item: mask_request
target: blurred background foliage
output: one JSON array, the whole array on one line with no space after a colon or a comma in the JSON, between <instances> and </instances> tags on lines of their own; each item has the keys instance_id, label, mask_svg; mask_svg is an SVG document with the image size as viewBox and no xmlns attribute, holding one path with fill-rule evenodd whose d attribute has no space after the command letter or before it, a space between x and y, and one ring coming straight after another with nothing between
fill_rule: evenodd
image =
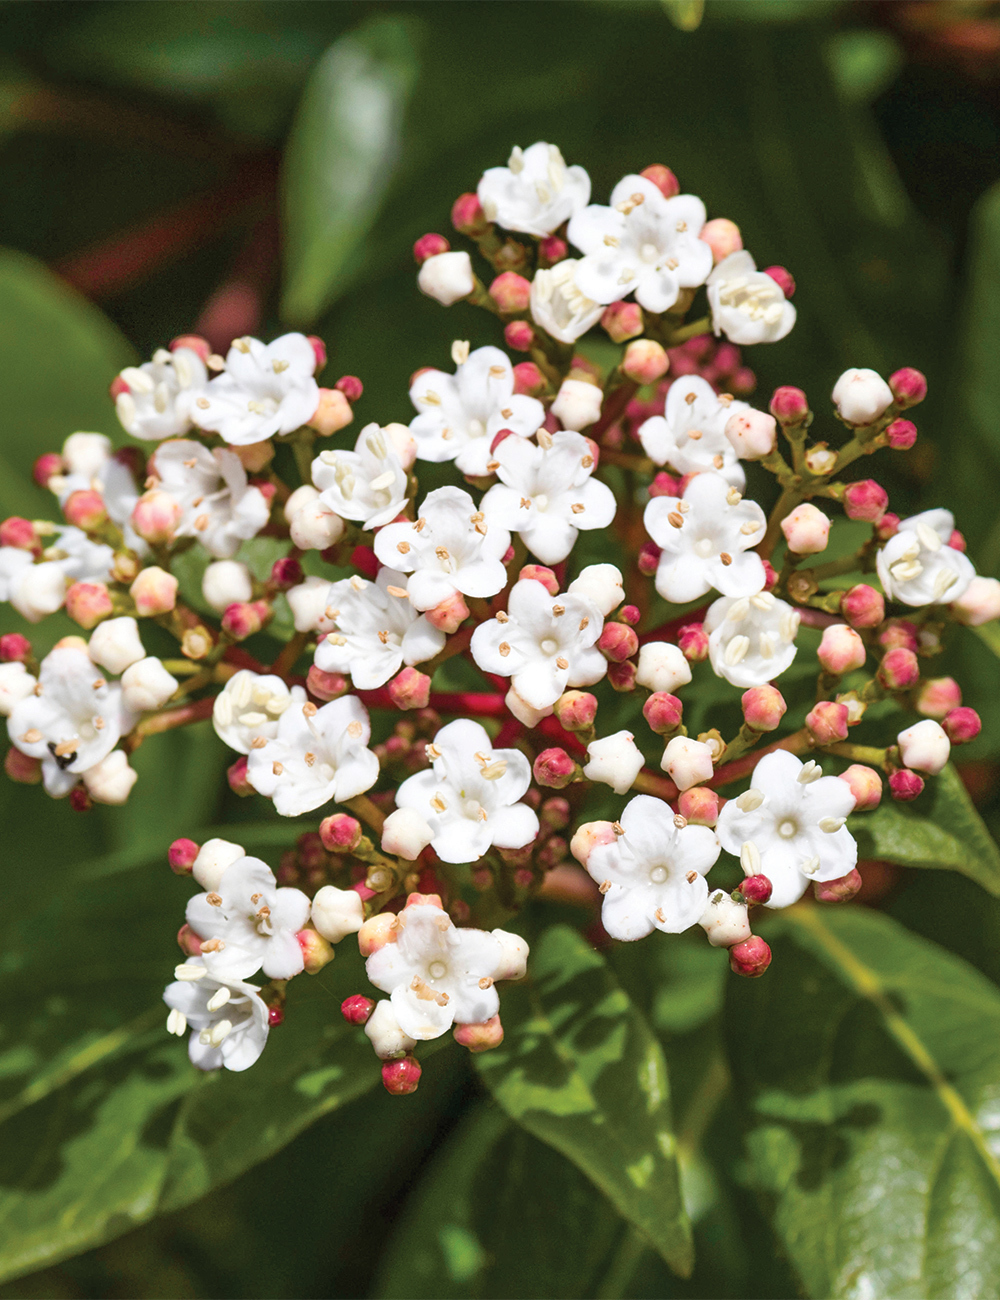
<instances>
[{"instance_id":1,"label":"blurred background foliage","mask_svg":"<svg viewBox=\"0 0 1000 1300\"><path fill-rule=\"evenodd\" d=\"M543 960L623 1000L634 1050L669 1065L685 1203L694 1226L696 1268L684 1281L651 1248L685 1253L673 1164L641 1176L662 1179L663 1246L600 1145L580 1143L562 1102L514 1123L520 1102L457 1049L429 1056L420 1093L404 1101L382 1095L367 1045L340 1023L336 1005L359 981L349 957L301 991L260 1065L240 1079L200 1080L162 1033L159 990L176 957L169 928L181 899L161 860L171 838L220 826L273 861L293 832L225 794L223 747L204 729L161 737L135 755L141 778L127 807L79 817L34 789L0 784L6 860L0 965L5 1013L0 1046L0 1268L2 1296L839 1296L995 1294L998 1178L982 1148L982 1108L1000 1087L1000 903L1000 865L955 782L936 812L949 837L902 853L883 826L865 852L895 860L872 874L871 909L847 908L816 931L790 917L774 927L775 965L761 983L732 989L719 954L686 942L618 948L601 963L568 930L549 930ZM797 279L798 326L786 341L752 353L761 404L779 382L803 386L818 411L846 366L920 367L931 383L915 453L876 466L900 515L930 504L953 504L980 572L1000 574L1000 12L990 3L839 3L835 0L535 0L531 3L301 3L297 0L39 4L8 0L0 8L0 509L42 515L49 503L31 481L32 459L80 427L122 438L105 390L120 366L193 327L223 348L234 335L304 327L327 340L331 373L363 377L359 421L408 419L407 378L418 366L445 363L453 337L499 343L499 326L463 304L446 313L416 293L410 244L428 229L448 232L449 203L517 144L550 139L589 170L598 202L623 173L664 161L714 214L736 219L759 265L786 264ZM962 755L961 778L995 831L1000 714L996 652L968 633L947 663L985 719L983 736ZM572 1052L554 1027L517 1038L513 1053L552 1052L604 1121L628 1125L600 1031ZM981 1127L942 1131L942 1109L893 1037L895 1004L858 991L857 963L883 980ZM923 1205L885 1173L885 1150L897 1143L940 1156ZM886 1220L851 1224L851 1206L880 1186ZM898 1241L901 1215L925 1215L926 1240Z\"/></svg>"}]
</instances>

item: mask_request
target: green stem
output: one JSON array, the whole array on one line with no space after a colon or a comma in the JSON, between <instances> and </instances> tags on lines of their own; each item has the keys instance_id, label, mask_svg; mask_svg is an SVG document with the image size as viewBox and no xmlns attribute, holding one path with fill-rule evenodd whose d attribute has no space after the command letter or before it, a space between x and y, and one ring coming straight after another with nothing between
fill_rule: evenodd
<instances>
[{"instance_id":1,"label":"green stem","mask_svg":"<svg viewBox=\"0 0 1000 1300\"><path fill-rule=\"evenodd\" d=\"M842 742L823 747L823 752L841 757L849 758L853 761L876 767L885 768L886 749L859 745L848 742Z\"/></svg>"},{"instance_id":2,"label":"green stem","mask_svg":"<svg viewBox=\"0 0 1000 1300\"><path fill-rule=\"evenodd\" d=\"M711 331L712 325L711 316L704 316L689 324L669 332L666 336L668 341L667 346L673 347L690 339Z\"/></svg>"}]
</instances>

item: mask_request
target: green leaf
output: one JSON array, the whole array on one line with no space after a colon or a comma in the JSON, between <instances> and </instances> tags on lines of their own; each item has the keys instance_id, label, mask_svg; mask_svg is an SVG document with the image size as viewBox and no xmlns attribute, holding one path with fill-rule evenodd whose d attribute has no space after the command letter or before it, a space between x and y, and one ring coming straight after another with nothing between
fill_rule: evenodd
<instances>
[{"instance_id":1,"label":"green leaf","mask_svg":"<svg viewBox=\"0 0 1000 1300\"><path fill-rule=\"evenodd\" d=\"M903 805L886 799L871 813L858 814L850 819L850 829L857 839L860 857L882 859L913 867L955 870L968 876L994 895L1000 895L1000 850L976 810L955 768L949 764L938 777L930 779L925 792L914 805Z\"/></svg>"},{"instance_id":2,"label":"green leaf","mask_svg":"<svg viewBox=\"0 0 1000 1300\"><path fill-rule=\"evenodd\" d=\"M737 1095L746 1101L749 1129L747 1143L753 1182L773 1207L773 1225L810 1296L903 1300L994 1296L1000 1245L1000 1166L996 1154L1000 1086L1000 991L958 958L905 930L881 914L850 906L836 911L803 906L788 910L768 930L775 958L764 980L732 982L727 1003L727 1036Z\"/></svg>"},{"instance_id":3,"label":"green leaf","mask_svg":"<svg viewBox=\"0 0 1000 1300\"><path fill-rule=\"evenodd\" d=\"M358 267L360 244L378 212L398 159L404 114L417 73L413 25L405 20L385 17L372 20L335 43L322 57L308 81L287 147L284 182L284 213L286 236L286 283L282 306L283 317L296 326L307 326L341 294Z\"/></svg>"},{"instance_id":4,"label":"green leaf","mask_svg":"<svg viewBox=\"0 0 1000 1300\"><path fill-rule=\"evenodd\" d=\"M640 1229L676 1272L687 1275L693 1264L690 1225L681 1200L675 1138L672 1126L667 1069L663 1054L643 1016L631 1003L603 961L577 932L560 924L545 931L532 950L530 980L505 992L503 1012L506 1034L503 1046L476 1059L481 1077L510 1116L575 1163L608 1197L623 1216Z\"/></svg>"}]
</instances>

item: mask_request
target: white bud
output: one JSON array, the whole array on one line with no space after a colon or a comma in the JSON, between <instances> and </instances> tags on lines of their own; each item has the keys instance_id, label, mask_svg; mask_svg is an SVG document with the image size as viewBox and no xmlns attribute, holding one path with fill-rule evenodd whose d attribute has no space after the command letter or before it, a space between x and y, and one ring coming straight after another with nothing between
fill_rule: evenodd
<instances>
[{"instance_id":1,"label":"white bud","mask_svg":"<svg viewBox=\"0 0 1000 1300\"><path fill-rule=\"evenodd\" d=\"M140 638L135 618L126 616L107 620L99 624L92 633L88 646L88 652L91 660L111 673L120 674L131 665L145 657L146 653Z\"/></svg>"},{"instance_id":2,"label":"white bud","mask_svg":"<svg viewBox=\"0 0 1000 1300\"><path fill-rule=\"evenodd\" d=\"M536 709L525 701L514 688L510 687L505 698L506 706L516 719L529 728L534 728L543 718L552 714L554 710L552 706L542 709Z\"/></svg>"},{"instance_id":3,"label":"white bud","mask_svg":"<svg viewBox=\"0 0 1000 1300\"><path fill-rule=\"evenodd\" d=\"M1000 580L990 577L976 576L971 581L962 596L951 604L952 611L957 621L966 625L975 627L1000 618Z\"/></svg>"},{"instance_id":4,"label":"white bud","mask_svg":"<svg viewBox=\"0 0 1000 1300\"><path fill-rule=\"evenodd\" d=\"M388 815L383 825L381 843L383 852L398 856L408 861L415 861L423 849L431 842L433 835L430 827L417 811L411 808L399 808Z\"/></svg>"},{"instance_id":5,"label":"white bud","mask_svg":"<svg viewBox=\"0 0 1000 1300\"><path fill-rule=\"evenodd\" d=\"M364 1031L371 1041L377 1056L383 1060L401 1057L413 1049L417 1042L404 1033L400 1028L390 1001L384 999L377 1002L375 1008L364 1027Z\"/></svg>"},{"instance_id":6,"label":"white bud","mask_svg":"<svg viewBox=\"0 0 1000 1300\"><path fill-rule=\"evenodd\" d=\"M67 583L64 571L60 563L54 560L28 566L18 575L10 596L10 603L28 622L35 623L61 608L64 603Z\"/></svg>"},{"instance_id":7,"label":"white bud","mask_svg":"<svg viewBox=\"0 0 1000 1300\"><path fill-rule=\"evenodd\" d=\"M650 642L640 647L636 680L637 684L655 692L673 693L675 689L690 682L692 677L690 664L678 646L668 642Z\"/></svg>"},{"instance_id":8,"label":"white bud","mask_svg":"<svg viewBox=\"0 0 1000 1300\"><path fill-rule=\"evenodd\" d=\"M284 506L283 511L286 522L290 523L295 514L307 505L314 504L319 498L320 493L315 487L309 484L304 484L291 493Z\"/></svg>"},{"instance_id":9,"label":"white bud","mask_svg":"<svg viewBox=\"0 0 1000 1300\"><path fill-rule=\"evenodd\" d=\"M120 805L125 803L138 775L129 765L126 754L121 750L114 750L99 763L82 774L83 781L93 800L100 803L111 805Z\"/></svg>"},{"instance_id":10,"label":"white bud","mask_svg":"<svg viewBox=\"0 0 1000 1300\"><path fill-rule=\"evenodd\" d=\"M706 743L682 736L675 736L667 743L661 763L661 768L666 771L681 792L709 779L713 773L713 760L711 747Z\"/></svg>"},{"instance_id":11,"label":"white bud","mask_svg":"<svg viewBox=\"0 0 1000 1300\"><path fill-rule=\"evenodd\" d=\"M594 384L583 380L565 379L561 385L556 398L551 407L552 412L560 421L564 428L579 431L594 423L599 417L603 400L603 391Z\"/></svg>"},{"instance_id":12,"label":"white bud","mask_svg":"<svg viewBox=\"0 0 1000 1300\"><path fill-rule=\"evenodd\" d=\"M871 423L884 413L893 401L893 395L887 383L872 369L854 368L846 371L837 380L832 393L832 399L842 419L849 424L859 426Z\"/></svg>"},{"instance_id":13,"label":"white bud","mask_svg":"<svg viewBox=\"0 0 1000 1300\"><path fill-rule=\"evenodd\" d=\"M475 285L469 253L462 251L452 251L428 257L421 266L418 275L418 288L425 294L447 307L471 294Z\"/></svg>"},{"instance_id":14,"label":"white bud","mask_svg":"<svg viewBox=\"0 0 1000 1300\"><path fill-rule=\"evenodd\" d=\"M285 595L291 609L296 631L301 632L313 631L320 627L329 603L329 595L331 584L328 579L310 575L305 578L304 582L291 588Z\"/></svg>"},{"instance_id":15,"label":"white bud","mask_svg":"<svg viewBox=\"0 0 1000 1300\"><path fill-rule=\"evenodd\" d=\"M940 724L932 719L924 719L899 733L897 739L903 763L908 767L933 775L939 774L948 761L950 752L950 740Z\"/></svg>"},{"instance_id":16,"label":"white bud","mask_svg":"<svg viewBox=\"0 0 1000 1300\"><path fill-rule=\"evenodd\" d=\"M635 744L633 734L625 729L611 735L591 742L587 747L588 761L583 768L583 774L588 780L607 784L619 795L625 794L632 786L644 762L643 755Z\"/></svg>"},{"instance_id":17,"label":"white bud","mask_svg":"<svg viewBox=\"0 0 1000 1300\"><path fill-rule=\"evenodd\" d=\"M749 408L744 412L738 413L730 417L724 427L724 434L740 458L750 460L763 458L773 452L776 442L776 421L772 415Z\"/></svg>"},{"instance_id":18,"label":"white bud","mask_svg":"<svg viewBox=\"0 0 1000 1300\"><path fill-rule=\"evenodd\" d=\"M178 688L179 683L166 669L159 658L150 655L129 666L121 677L122 698L126 708L136 713L147 712L160 708L171 698Z\"/></svg>"},{"instance_id":19,"label":"white bud","mask_svg":"<svg viewBox=\"0 0 1000 1300\"><path fill-rule=\"evenodd\" d=\"M337 943L347 935L359 931L364 920L363 902L356 890L343 890L327 884L316 893L312 903L311 922L318 933L331 943Z\"/></svg>"},{"instance_id":20,"label":"white bud","mask_svg":"<svg viewBox=\"0 0 1000 1300\"><path fill-rule=\"evenodd\" d=\"M623 603L625 597L621 572L615 565L607 563L586 566L567 588L568 593L585 597L591 600L605 617Z\"/></svg>"},{"instance_id":21,"label":"white bud","mask_svg":"<svg viewBox=\"0 0 1000 1300\"><path fill-rule=\"evenodd\" d=\"M226 869L235 862L246 856L243 848L234 843L218 838L206 841L201 847L192 867L192 875L203 890L210 892L216 889Z\"/></svg>"},{"instance_id":22,"label":"white bud","mask_svg":"<svg viewBox=\"0 0 1000 1300\"><path fill-rule=\"evenodd\" d=\"M69 473L91 478L98 474L111 454L112 446L110 439L101 433L76 432L70 435L63 444L62 456Z\"/></svg>"},{"instance_id":23,"label":"white bud","mask_svg":"<svg viewBox=\"0 0 1000 1300\"><path fill-rule=\"evenodd\" d=\"M711 895L699 924L705 929L709 941L712 946L729 948L750 938L752 933L748 918L748 909L746 903L736 903L729 894L719 889Z\"/></svg>"},{"instance_id":24,"label":"white bud","mask_svg":"<svg viewBox=\"0 0 1000 1300\"><path fill-rule=\"evenodd\" d=\"M232 604L250 602L253 596L252 579L249 568L241 562L233 560L222 560L208 565L203 576L202 585L202 594L207 604L215 611L221 614Z\"/></svg>"},{"instance_id":25,"label":"white bud","mask_svg":"<svg viewBox=\"0 0 1000 1300\"><path fill-rule=\"evenodd\" d=\"M418 448L416 439L407 425L399 423L390 423L383 427L383 433L388 435L393 447L397 454L404 470L409 470L415 462Z\"/></svg>"},{"instance_id":26,"label":"white bud","mask_svg":"<svg viewBox=\"0 0 1000 1300\"><path fill-rule=\"evenodd\" d=\"M36 678L28 672L23 663L17 661L0 664L0 716L9 716L15 705L33 693L36 683Z\"/></svg>"},{"instance_id":27,"label":"white bud","mask_svg":"<svg viewBox=\"0 0 1000 1300\"><path fill-rule=\"evenodd\" d=\"M523 978L526 972L530 945L519 935L497 928L492 931L492 936L500 942L503 952L503 957L500 965L492 973L494 980L515 980Z\"/></svg>"},{"instance_id":28,"label":"white bud","mask_svg":"<svg viewBox=\"0 0 1000 1300\"><path fill-rule=\"evenodd\" d=\"M302 550L323 550L339 541L345 530L344 521L318 499L312 503L304 505L291 516L289 523L291 538L295 545Z\"/></svg>"}]
</instances>

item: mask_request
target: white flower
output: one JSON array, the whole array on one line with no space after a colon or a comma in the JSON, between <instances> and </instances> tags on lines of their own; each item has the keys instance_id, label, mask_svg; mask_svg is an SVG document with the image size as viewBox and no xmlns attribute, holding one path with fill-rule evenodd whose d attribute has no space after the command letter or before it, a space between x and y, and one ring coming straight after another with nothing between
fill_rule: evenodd
<instances>
[{"instance_id":1,"label":"white flower","mask_svg":"<svg viewBox=\"0 0 1000 1300\"><path fill-rule=\"evenodd\" d=\"M123 707L120 685L107 683L84 650L71 647L55 647L41 663L37 691L14 706L8 720L8 733L13 744L25 754L41 760L44 789L55 798L67 795L82 774L106 758L123 733L131 729L135 717Z\"/></svg>"},{"instance_id":2,"label":"white flower","mask_svg":"<svg viewBox=\"0 0 1000 1300\"><path fill-rule=\"evenodd\" d=\"M585 566L567 588L569 594L578 595L588 598L596 605L602 615L606 616L623 604L625 598L622 573L615 565L608 563Z\"/></svg>"},{"instance_id":3,"label":"white flower","mask_svg":"<svg viewBox=\"0 0 1000 1300\"><path fill-rule=\"evenodd\" d=\"M202 594L206 602L217 613L221 614L233 603L246 603L252 600L253 592L252 576L249 569L244 563L233 560L221 560L206 566L202 581Z\"/></svg>"},{"instance_id":4,"label":"white flower","mask_svg":"<svg viewBox=\"0 0 1000 1300\"><path fill-rule=\"evenodd\" d=\"M693 195L680 195L667 200L653 182L638 175L627 175L613 188L610 208L593 204L572 216L567 238L586 255L576 272L576 283L581 292L596 302L609 304L634 292L637 301L650 312L664 312L676 302L681 289L703 284L712 268L712 251L699 237L706 218L704 203Z\"/></svg>"},{"instance_id":5,"label":"white flower","mask_svg":"<svg viewBox=\"0 0 1000 1300\"><path fill-rule=\"evenodd\" d=\"M543 423L545 412L541 402L522 394L514 394L513 368L507 356L497 347L483 347L469 353L464 361L458 361L454 376L432 369L419 373L410 388L410 399L419 413L410 423L410 429L417 442L419 459L435 462L454 461L462 473L471 476L486 476L491 458L490 446L497 433L504 427L524 436L531 436ZM461 358L464 350L456 346L452 354Z\"/></svg>"},{"instance_id":6,"label":"white flower","mask_svg":"<svg viewBox=\"0 0 1000 1300\"><path fill-rule=\"evenodd\" d=\"M716 675L743 689L764 685L787 670L797 654L796 639L801 617L798 611L769 592L761 591L749 597L724 597L711 604L704 621L704 629L709 635L709 658Z\"/></svg>"},{"instance_id":7,"label":"white flower","mask_svg":"<svg viewBox=\"0 0 1000 1300\"><path fill-rule=\"evenodd\" d=\"M681 475L716 470L732 485L741 491L745 485L745 475L733 445L725 433L726 424L733 415L744 413L751 409L746 403L717 395L709 383L696 374L674 379L667 394L664 415L651 417L640 426L638 432L644 451L656 465L668 464Z\"/></svg>"},{"instance_id":8,"label":"white flower","mask_svg":"<svg viewBox=\"0 0 1000 1300\"><path fill-rule=\"evenodd\" d=\"M248 669L243 669L234 674L215 698L212 715L213 727L225 744L238 753L249 755L256 739L272 740L277 736L279 720L292 703L304 704L307 694L301 686L290 687L277 675L259 675Z\"/></svg>"},{"instance_id":9,"label":"white flower","mask_svg":"<svg viewBox=\"0 0 1000 1300\"><path fill-rule=\"evenodd\" d=\"M42 553L43 563L53 562L58 564L65 578L85 582L105 581L109 579L114 559L113 549L109 545L94 542L81 530L73 526L57 528L55 538ZM12 603L18 608L16 598L12 596ZM39 581L37 571L33 581Z\"/></svg>"},{"instance_id":10,"label":"white flower","mask_svg":"<svg viewBox=\"0 0 1000 1300\"><path fill-rule=\"evenodd\" d=\"M330 579L307 575L302 584L292 587L285 595L292 613L296 631L302 632L315 630L319 628L329 602L327 597L331 587Z\"/></svg>"},{"instance_id":11,"label":"white flower","mask_svg":"<svg viewBox=\"0 0 1000 1300\"><path fill-rule=\"evenodd\" d=\"M595 302L581 293L576 283L575 274L580 260L567 258L550 268L541 268L536 271L531 285L530 312L533 322L554 338L565 343L573 343L599 321L605 309L603 304Z\"/></svg>"},{"instance_id":12,"label":"white flower","mask_svg":"<svg viewBox=\"0 0 1000 1300\"><path fill-rule=\"evenodd\" d=\"M113 455L110 440L99 434L75 433L64 442L62 454L68 473L51 476L47 485L63 506L73 491L92 489L101 495L108 518L122 530L126 546L142 557L148 552L148 545L131 528L130 518L139 496L139 491L129 467Z\"/></svg>"},{"instance_id":13,"label":"white flower","mask_svg":"<svg viewBox=\"0 0 1000 1300\"><path fill-rule=\"evenodd\" d=\"M341 518L359 521L366 530L386 524L400 513L406 501L407 477L391 440L375 422L361 429L353 451L323 451L312 465L313 484L321 491L320 503Z\"/></svg>"},{"instance_id":14,"label":"white flower","mask_svg":"<svg viewBox=\"0 0 1000 1300\"><path fill-rule=\"evenodd\" d=\"M9 716L16 705L33 694L37 680L26 668L22 662L15 661L0 664L0 715Z\"/></svg>"},{"instance_id":15,"label":"white flower","mask_svg":"<svg viewBox=\"0 0 1000 1300\"><path fill-rule=\"evenodd\" d=\"M127 800L131 789L138 777L138 773L130 767L126 754L121 750L113 750L102 761L82 773L82 778L87 791L95 802L113 806L123 805Z\"/></svg>"},{"instance_id":16,"label":"white flower","mask_svg":"<svg viewBox=\"0 0 1000 1300\"><path fill-rule=\"evenodd\" d=\"M60 525L40 561L36 563L29 551L13 547L0 547L0 601L7 601L29 622L36 623L63 606L69 581L107 581L115 554L110 546L92 542L79 528Z\"/></svg>"},{"instance_id":17,"label":"white flower","mask_svg":"<svg viewBox=\"0 0 1000 1300\"><path fill-rule=\"evenodd\" d=\"M865 368L853 368L844 372L838 379L832 392L832 399L842 419L847 423L854 426L866 425L878 419L893 402L893 395L889 386L876 371Z\"/></svg>"},{"instance_id":18,"label":"white flower","mask_svg":"<svg viewBox=\"0 0 1000 1300\"><path fill-rule=\"evenodd\" d=\"M92 633L88 645L88 654L93 662L113 674L121 674L130 666L145 657L146 653L141 641L135 618L125 616L106 620L99 624Z\"/></svg>"},{"instance_id":19,"label":"white flower","mask_svg":"<svg viewBox=\"0 0 1000 1300\"><path fill-rule=\"evenodd\" d=\"M181 509L181 518L175 530L175 538L195 537L212 556L224 559L232 558L242 541L253 537L267 524L270 512L268 502L258 488L248 486L246 472L236 453L218 448L211 452L200 443L181 439L161 443L150 462L149 471L158 478L162 489L176 500Z\"/></svg>"},{"instance_id":20,"label":"white flower","mask_svg":"<svg viewBox=\"0 0 1000 1300\"><path fill-rule=\"evenodd\" d=\"M90 481L104 469L108 460L112 457L112 442L106 435L92 432L75 432L67 437L63 444L61 454L68 473L82 479L80 486L91 486ZM53 491L62 490L52 487ZM51 478L48 485L52 486Z\"/></svg>"},{"instance_id":21,"label":"white flower","mask_svg":"<svg viewBox=\"0 0 1000 1300\"><path fill-rule=\"evenodd\" d=\"M556 564L569 556L580 530L608 528L615 516L616 504L612 490L593 476L594 458L587 440L579 433L561 430L551 435L540 429L538 444L517 436L506 437L493 453L500 482L489 489L481 501L481 509L488 523L519 533L532 553L545 565Z\"/></svg>"},{"instance_id":22,"label":"white flower","mask_svg":"<svg viewBox=\"0 0 1000 1300\"><path fill-rule=\"evenodd\" d=\"M129 666L122 675L121 682L124 706L134 713L147 712L162 707L177 691L179 683L164 666L161 660L154 656L148 656Z\"/></svg>"},{"instance_id":23,"label":"white flower","mask_svg":"<svg viewBox=\"0 0 1000 1300\"><path fill-rule=\"evenodd\" d=\"M474 597L490 597L502 590L508 579L502 560L510 544L509 532L484 518L485 510L478 510L468 492L456 487L446 486L430 492L422 503L417 521L390 524L381 529L375 538L374 549L379 561L390 568L410 575L406 585L413 608L422 611L431 609L457 592Z\"/></svg>"},{"instance_id":24,"label":"white flower","mask_svg":"<svg viewBox=\"0 0 1000 1300\"><path fill-rule=\"evenodd\" d=\"M176 970L185 973L184 978L168 985L162 998L171 1009L167 1022L169 1032L182 1036L190 1025L191 1031L188 1047L190 1059L197 1068L208 1070L224 1067L233 1071L242 1071L254 1064L264 1050L269 1030L269 1013L257 987L239 981L223 982L208 975L202 959L194 956Z\"/></svg>"},{"instance_id":25,"label":"white flower","mask_svg":"<svg viewBox=\"0 0 1000 1300\"><path fill-rule=\"evenodd\" d=\"M714 751L708 743L682 735L676 735L667 743L661 761L661 768L666 771L677 786L679 790L683 791L710 779L713 774Z\"/></svg>"},{"instance_id":26,"label":"white flower","mask_svg":"<svg viewBox=\"0 0 1000 1300\"><path fill-rule=\"evenodd\" d=\"M963 595L976 575L972 564L965 554L947 545L955 526L953 515L945 509L932 509L901 521L895 534L876 555L876 568L886 597L910 606L920 606L955 601Z\"/></svg>"},{"instance_id":27,"label":"white flower","mask_svg":"<svg viewBox=\"0 0 1000 1300\"><path fill-rule=\"evenodd\" d=\"M566 166L559 147L539 141L523 151L515 145L506 166L487 169L478 183L477 196L487 219L506 229L543 237L549 235L588 203L591 189L589 176L582 166Z\"/></svg>"},{"instance_id":28,"label":"white flower","mask_svg":"<svg viewBox=\"0 0 1000 1300\"><path fill-rule=\"evenodd\" d=\"M636 683L654 692L674 693L676 689L690 682L692 677L690 664L678 646L668 642L648 642L640 648L637 668Z\"/></svg>"},{"instance_id":29,"label":"white flower","mask_svg":"<svg viewBox=\"0 0 1000 1300\"><path fill-rule=\"evenodd\" d=\"M539 824L535 812L520 801L531 781L531 766L521 751L509 749L494 750L484 727L468 719L459 719L441 728L426 749L433 766L405 780L396 793L397 807L414 809L425 819L432 833L432 845L443 862L468 863L479 859L492 845L511 849L525 846L538 834Z\"/></svg>"},{"instance_id":30,"label":"white flower","mask_svg":"<svg viewBox=\"0 0 1000 1300\"><path fill-rule=\"evenodd\" d=\"M160 348L155 352L152 361L137 367L126 367L118 377L125 388L116 396L116 412L125 431L138 439L155 440L183 435L189 431L195 421L194 402L204 394L208 379L208 371L200 356L191 349L182 347L172 352Z\"/></svg>"},{"instance_id":31,"label":"white flower","mask_svg":"<svg viewBox=\"0 0 1000 1300\"><path fill-rule=\"evenodd\" d=\"M331 584L327 594L327 606L319 626L328 633L317 645L315 665L324 672L350 673L355 689L373 689L384 684L404 665L412 666L432 658L445 646L446 636L415 610L406 593L406 576L392 569L381 568L374 583L357 576Z\"/></svg>"},{"instance_id":32,"label":"white flower","mask_svg":"<svg viewBox=\"0 0 1000 1300\"><path fill-rule=\"evenodd\" d=\"M648 534L663 549L655 579L656 592L671 602L682 603L698 598L713 588L730 597L748 596L764 588L765 572L760 556L748 549L763 540L767 520L758 503L744 498L718 473L697 474L689 483L682 498L657 496L645 508L643 519Z\"/></svg>"},{"instance_id":33,"label":"white flower","mask_svg":"<svg viewBox=\"0 0 1000 1300\"><path fill-rule=\"evenodd\" d=\"M552 597L541 583L529 579L516 582L510 592L507 612L480 624L472 635L471 650L475 662L485 672L510 677L514 692L534 710L549 710L567 688L593 685L607 673L607 661L595 645L603 630L603 616L588 598L567 593Z\"/></svg>"},{"instance_id":34,"label":"white flower","mask_svg":"<svg viewBox=\"0 0 1000 1300\"><path fill-rule=\"evenodd\" d=\"M618 820L623 832L610 842L595 845L587 857L586 869L604 891L601 920L606 931L614 938L626 941L641 939L655 928L667 933L679 933L698 923L704 912L709 890L704 877L719 857L720 846L714 832L708 827L683 824L683 819L676 819L668 803L646 795L638 795L629 802Z\"/></svg>"},{"instance_id":35,"label":"white flower","mask_svg":"<svg viewBox=\"0 0 1000 1300\"><path fill-rule=\"evenodd\" d=\"M403 1033L418 1042L439 1037L455 1024L480 1024L499 1014L499 997L493 981L501 976L506 959L504 949L495 932L456 928L448 915L432 904L413 904L400 911L394 941L386 943L366 959L367 978L377 987L388 994L399 1027Z\"/></svg>"},{"instance_id":36,"label":"white flower","mask_svg":"<svg viewBox=\"0 0 1000 1300\"><path fill-rule=\"evenodd\" d=\"M210 382L193 404L193 420L201 428L218 433L230 444L244 446L263 441L277 434L289 434L308 422L319 406L319 389L314 378L316 356L311 343L301 333L288 333L267 345L256 339L245 337L234 341L227 355L223 372Z\"/></svg>"},{"instance_id":37,"label":"white flower","mask_svg":"<svg viewBox=\"0 0 1000 1300\"><path fill-rule=\"evenodd\" d=\"M617 795L625 794L632 786L644 763L643 755L635 744L633 732L621 730L612 735L592 741L587 747L588 762L583 766L583 774L588 780L609 785Z\"/></svg>"},{"instance_id":38,"label":"white flower","mask_svg":"<svg viewBox=\"0 0 1000 1300\"><path fill-rule=\"evenodd\" d=\"M741 346L778 341L789 333L795 324L796 310L786 299L780 286L766 273L757 271L752 255L740 249L724 258L708 277L707 292L715 334L724 334L732 342Z\"/></svg>"},{"instance_id":39,"label":"white flower","mask_svg":"<svg viewBox=\"0 0 1000 1300\"><path fill-rule=\"evenodd\" d=\"M908 767L933 775L940 773L947 763L950 755L950 740L938 722L931 719L924 719L901 731L896 737L903 763Z\"/></svg>"},{"instance_id":40,"label":"white flower","mask_svg":"<svg viewBox=\"0 0 1000 1300\"><path fill-rule=\"evenodd\" d=\"M841 878L856 866L858 845L844 824L856 801L847 783L836 777L824 777L816 762L801 763L793 754L781 750L765 755L756 766L749 790L722 806L716 830L724 849L741 858L746 874L766 874L773 887L767 906L780 909L797 901L811 881L827 881Z\"/></svg>"},{"instance_id":41,"label":"white flower","mask_svg":"<svg viewBox=\"0 0 1000 1300\"><path fill-rule=\"evenodd\" d=\"M551 413L566 429L578 431L591 425L599 418L603 402L603 391L599 386L586 380L572 379L564 379L551 406Z\"/></svg>"},{"instance_id":42,"label":"white flower","mask_svg":"<svg viewBox=\"0 0 1000 1300\"><path fill-rule=\"evenodd\" d=\"M446 307L470 295L476 286L469 255L466 251L450 251L429 257L423 262L418 273L418 287L425 295L434 299Z\"/></svg>"},{"instance_id":43,"label":"white flower","mask_svg":"<svg viewBox=\"0 0 1000 1300\"><path fill-rule=\"evenodd\" d=\"M293 705L280 716L277 738L251 750L248 759L247 780L258 792L272 800L280 816L298 816L314 810L332 800L343 802L369 789L379 777L378 758L366 747L371 736L367 710L355 696L344 696L317 709L314 704Z\"/></svg>"},{"instance_id":44,"label":"white flower","mask_svg":"<svg viewBox=\"0 0 1000 1300\"><path fill-rule=\"evenodd\" d=\"M261 969L269 979L289 979L303 970L303 955L296 936L309 919L311 905L308 896L296 888L278 888L273 872L263 861L248 855L227 867L214 890L193 896L187 903L186 921L202 942L201 960L212 976L230 981L246 979Z\"/></svg>"},{"instance_id":45,"label":"white flower","mask_svg":"<svg viewBox=\"0 0 1000 1300\"><path fill-rule=\"evenodd\" d=\"M359 931L364 921L363 903L357 891L352 889L344 890L327 884L319 889L312 901L310 920L317 932L330 943L338 943L347 935Z\"/></svg>"}]
</instances>

